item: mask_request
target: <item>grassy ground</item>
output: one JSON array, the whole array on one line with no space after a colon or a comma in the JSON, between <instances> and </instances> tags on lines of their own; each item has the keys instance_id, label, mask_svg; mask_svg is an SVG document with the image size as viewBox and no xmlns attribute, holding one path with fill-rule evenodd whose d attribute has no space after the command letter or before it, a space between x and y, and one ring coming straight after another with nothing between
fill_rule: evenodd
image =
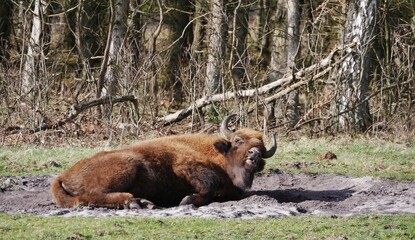
<instances>
[{"instance_id":1,"label":"grassy ground","mask_svg":"<svg viewBox=\"0 0 415 240\"><path fill-rule=\"evenodd\" d=\"M56 147L34 146L28 145L30 146L14 147L7 147L0 149L0 175L13 175L36 174L50 174L57 173L68 168L78 161L102 150L109 150L109 148L99 147L94 148L76 147L72 146L66 147Z\"/></svg>"},{"instance_id":2,"label":"grassy ground","mask_svg":"<svg viewBox=\"0 0 415 240\"><path fill-rule=\"evenodd\" d=\"M266 171L271 171L278 169L287 172L298 173L302 172L309 173L336 173L357 176L370 176L402 180L415 180L415 145L411 146L377 140L361 138L357 139L342 138L334 139L321 138L319 139L302 139L294 141L279 140L279 147L276 155L272 158L267 160ZM11 175L35 173L38 174L50 174L57 173L69 167L79 160L92 155L101 150L110 149L106 147L87 148L81 147L59 147L26 146L22 147L4 147L0 149L0 175ZM336 153L337 159L331 160L319 160L318 157L329 151Z\"/></svg>"},{"instance_id":3,"label":"grassy ground","mask_svg":"<svg viewBox=\"0 0 415 240\"><path fill-rule=\"evenodd\" d=\"M79 218L45 217L0 214L1 219L0 226L0 238L5 239L415 239L415 215L392 216L376 215L348 217L290 217L278 219L225 220L181 218L177 219L125 218Z\"/></svg>"},{"instance_id":4,"label":"grassy ground","mask_svg":"<svg viewBox=\"0 0 415 240\"><path fill-rule=\"evenodd\" d=\"M121 239L266 239L415 239L415 215L383 215L323 217L291 217L280 219L223 220L194 218L164 219L146 219L115 217L107 218L81 218L47 217L0 214L0 239ZM346 138L332 139L321 138L313 140L307 139L288 141L280 139L278 152L272 159L268 159L266 171L274 171L278 169L286 172L299 173L336 173L357 176L370 176L403 180L415 180L415 147L402 144L366 139L350 139ZM4 147L0 149L0 175L37 174L54 174L66 169L77 161L109 147L86 148L82 147L51 147L26 146L22 147ZM337 154L337 159L329 160L319 160L319 156L329 151Z\"/></svg>"},{"instance_id":5,"label":"grassy ground","mask_svg":"<svg viewBox=\"0 0 415 240\"><path fill-rule=\"evenodd\" d=\"M323 138L318 139L302 139L295 141L283 141L278 153L273 160L268 162L268 169L276 168L289 172L298 173L302 172L309 173L333 173L344 174L354 176L369 176L401 180L415 180L415 145L400 144L373 139L360 138L356 139L344 138L329 139ZM337 159L332 160L319 160L319 156L323 155L329 151L336 153Z\"/></svg>"}]
</instances>

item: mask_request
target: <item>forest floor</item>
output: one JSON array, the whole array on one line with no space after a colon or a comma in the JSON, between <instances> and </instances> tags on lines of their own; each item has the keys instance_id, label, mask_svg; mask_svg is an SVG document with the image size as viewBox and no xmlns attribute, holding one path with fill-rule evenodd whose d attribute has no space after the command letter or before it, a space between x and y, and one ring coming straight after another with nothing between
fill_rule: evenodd
<instances>
[{"instance_id":1,"label":"forest floor","mask_svg":"<svg viewBox=\"0 0 415 240\"><path fill-rule=\"evenodd\" d=\"M206 206L197 208L193 206L180 206L171 208L123 210L83 207L71 209L60 209L53 203L49 188L54 176L46 175L33 175L0 177L0 212L32 214L48 216L59 215L71 217L76 216L128 216L151 217L187 217L191 216L221 218L241 218L264 217L270 218L297 215L348 215L373 213L388 214L415 214L415 181L401 182L390 180L384 180L367 177L354 178L335 174L326 174L312 175L302 174L294 175L278 172L265 174L255 178L252 188L242 200L219 203L212 203Z\"/></svg>"}]
</instances>

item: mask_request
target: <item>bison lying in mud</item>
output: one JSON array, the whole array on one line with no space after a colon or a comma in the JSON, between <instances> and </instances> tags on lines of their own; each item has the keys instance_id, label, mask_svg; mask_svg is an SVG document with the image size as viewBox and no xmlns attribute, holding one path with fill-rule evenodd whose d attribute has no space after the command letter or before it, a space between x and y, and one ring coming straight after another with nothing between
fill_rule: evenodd
<instances>
[{"instance_id":1,"label":"bison lying in mud","mask_svg":"<svg viewBox=\"0 0 415 240\"><path fill-rule=\"evenodd\" d=\"M110 151L103 151L89 158L80 161L57 177L52 184L51 191L57 205L61 207L73 207L79 205L114 208L134 208L147 201L151 201L155 205L163 207L188 204L200 206L219 201L235 200L241 197L245 189L250 188L254 177L254 173L262 171L266 162L262 159L272 157L277 148L274 135L273 140L273 145L269 150L265 148L261 133L251 129L241 129L233 132L228 129L228 123L233 114L224 119L221 125L221 131L227 138L205 134L193 134L169 136L140 142L123 149Z\"/></svg>"}]
</instances>

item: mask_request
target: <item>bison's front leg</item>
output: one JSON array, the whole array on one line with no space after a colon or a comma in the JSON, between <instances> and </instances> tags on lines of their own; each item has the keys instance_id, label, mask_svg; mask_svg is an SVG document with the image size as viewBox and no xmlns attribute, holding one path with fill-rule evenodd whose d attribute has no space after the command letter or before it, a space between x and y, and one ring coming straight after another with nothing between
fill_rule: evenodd
<instances>
[{"instance_id":1,"label":"bison's front leg","mask_svg":"<svg viewBox=\"0 0 415 240\"><path fill-rule=\"evenodd\" d=\"M234 186L229 185L221 189L219 189L215 191L203 193L197 193L189 195L183 198L181 202L180 201L180 205L183 205L192 204L198 207L201 206L206 205L212 202L221 202L235 200L240 200L243 196L244 191Z\"/></svg>"},{"instance_id":2,"label":"bison's front leg","mask_svg":"<svg viewBox=\"0 0 415 240\"><path fill-rule=\"evenodd\" d=\"M154 209L156 208L155 204L150 201L146 199L138 198L132 198L128 200L127 200L125 204L124 203L124 208L133 209Z\"/></svg>"},{"instance_id":3,"label":"bison's front leg","mask_svg":"<svg viewBox=\"0 0 415 240\"><path fill-rule=\"evenodd\" d=\"M212 202L213 197L213 193L198 193L196 194L192 194L185 197L184 197L180 203L180 205L187 205L191 204L197 206L197 207L209 204L211 202Z\"/></svg>"},{"instance_id":4,"label":"bison's front leg","mask_svg":"<svg viewBox=\"0 0 415 240\"><path fill-rule=\"evenodd\" d=\"M190 161L185 164L176 165L174 168L175 173L182 179L186 181L192 188L193 194L185 196L180 203L180 205L192 204L196 206L201 206L206 205L214 201L226 201L234 199L241 194L241 189L236 188L226 172L220 166L207 162Z\"/></svg>"}]
</instances>

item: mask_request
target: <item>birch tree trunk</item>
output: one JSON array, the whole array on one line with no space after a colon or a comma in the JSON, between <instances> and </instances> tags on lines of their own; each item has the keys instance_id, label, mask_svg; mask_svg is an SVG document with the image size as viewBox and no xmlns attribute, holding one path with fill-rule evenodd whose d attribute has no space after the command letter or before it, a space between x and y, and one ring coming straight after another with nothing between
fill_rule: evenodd
<instances>
[{"instance_id":1,"label":"birch tree trunk","mask_svg":"<svg viewBox=\"0 0 415 240\"><path fill-rule=\"evenodd\" d=\"M46 1L42 0L35 0L34 3L33 17L32 22L32 26L30 36L28 40L27 47L27 51L25 57L25 61L23 66L21 82L21 92L24 94L28 94L33 88L38 79L37 75L38 69L39 58L43 49L41 38L42 28L42 16L45 11L47 6Z\"/></svg>"},{"instance_id":2,"label":"birch tree trunk","mask_svg":"<svg viewBox=\"0 0 415 240\"><path fill-rule=\"evenodd\" d=\"M206 71L205 86L205 95L210 96L221 91L221 83L223 75L222 76L224 62L225 42L225 25L224 4L224 0L212 0L211 5L210 30Z\"/></svg>"},{"instance_id":3,"label":"birch tree trunk","mask_svg":"<svg viewBox=\"0 0 415 240\"><path fill-rule=\"evenodd\" d=\"M345 114L340 115L339 120L340 126L342 130L350 130L360 132L365 131L370 125L372 120L370 114L368 102L366 98L370 79L369 73L370 61L370 56L373 40L375 33L376 11L376 0L353 0L348 5L348 9L343 41L344 44L355 43L355 47L349 50L352 52L344 61L339 70L339 81L342 91L338 99L338 111Z\"/></svg>"}]
</instances>

